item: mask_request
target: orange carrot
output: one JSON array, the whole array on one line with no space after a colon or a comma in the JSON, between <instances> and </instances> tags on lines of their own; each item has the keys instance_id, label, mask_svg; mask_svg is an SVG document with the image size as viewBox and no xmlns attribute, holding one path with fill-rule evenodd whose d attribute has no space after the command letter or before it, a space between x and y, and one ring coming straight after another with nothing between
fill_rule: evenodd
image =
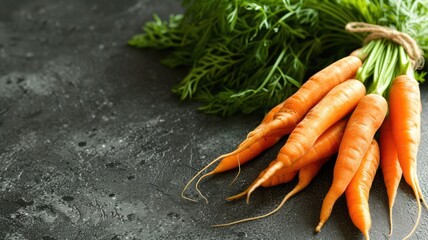
<instances>
[{"instance_id":1,"label":"orange carrot","mask_svg":"<svg viewBox=\"0 0 428 240\"><path fill-rule=\"evenodd\" d=\"M207 201L203 194L199 191L198 186L199 182L204 178L214 174L226 171L239 167L238 176L239 174L241 164L243 164L247 162L262 152L276 143L282 137L282 133L279 134L261 138L256 142L247 148L242 149L241 151L236 152L236 151L226 154L220 156L207 165L196 174L185 186L182 191L181 196L185 199L196 202L196 200L185 196L184 193L191 183L201 174L212 165L219 161L220 162L215 169L211 171L200 177L197 183L196 188L202 197ZM255 128L257 129L262 128L268 123L272 120L276 113L281 109L284 102L282 102L275 107L270 110L265 116L260 124ZM286 131L291 132L291 129ZM238 149L241 149L239 146Z\"/></svg>"},{"instance_id":2,"label":"orange carrot","mask_svg":"<svg viewBox=\"0 0 428 240\"><path fill-rule=\"evenodd\" d=\"M292 172L296 172L306 166L312 163L321 159L326 158L331 156L338 151L339 146L347 123L347 118L344 118L336 123L328 129L318 138L314 144L304 155L300 160L293 164L287 167L280 169L272 176L266 181L261 184L261 186L266 187L275 186L282 183L282 178L286 178L284 179L287 180L287 176ZM259 176L254 183L264 176L267 170L268 169L278 162L278 160L275 160L270 163L269 167L262 172ZM244 192L239 195L241 196L247 195L243 193L249 193L244 191ZM253 184L246 190L249 191L253 185Z\"/></svg>"},{"instance_id":3,"label":"orange carrot","mask_svg":"<svg viewBox=\"0 0 428 240\"><path fill-rule=\"evenodd\" d=\"M333 206L336 201L344 192L358 168L376 132L381 125L385 117L387 110L387 103L383 96L375 94L368 94L361 99L351 116L346 127L339 149L334 169L333 181L329 190L323 202L320 217L320 221L315 230L318 233L327 220L332 212Z\"/></svg>"},{"instance_id":4,"label":"orange carrot","mask_svg":"<svg viewBox=\"0 0 428 240\"><path fill-rule=\"evenodd\" d=\"M417 154L420 142L421 118L421 103L419 86L416 80L413 77L402 75L395 78L390 89L389 97L391 122L394 142L396 143L398 157L405 181L409 184L413 191L417 200L418 208L418 216L416 220L415 225L409 234L405 238L409 238L417 228L421 215L421 204L420 200L424 198L420 193L420 188L417 176Z\"/></svg>"},{"instance_id":5,"label":"orange carrot","mask_svg":"<svg viewBox=\"0 0 428 240\"><path fill-rule=\"evenodd\" d=\"M317 138L313 146L309 148L301 159L288 167L284 167L276 172L280 174L299 170L308 165L321 159L330 157L338 151L340 144L342 138L349 118L343 118L330 127ZM269 165L272 166L279 160L275 160Z\"/></svg>"},{"instance_id":6,"label":"orange carrot","mask_svg":"<svg viewBox=\"0 0 428 240\"><path fill-rule=\"evenodd\" d=\"M278 112L274 114L273 120L269 121L265 124L263 123L258 127L249 133L246 139L239 145L237 149L229 153L220 156L207 165L194 176L191 178L182 191L182 197L192 201L196 201L183 195L185 191L191 183L201 174L211 166L221 160L234 162L230 164L225 165L238 167L244 162L241 158L239 162L235 157L224 159L224 158L235 155L249 148L258 142L264 137L269 136L281 137L288 134L313 106L319 102L332 88L345 81L355 76L355 73L362 64L361 60L357 57L353 56L347 56L333 63L311 77L301 86L297 92L283 102ZM224 171L220 166L213 171L202 176L202 178ZM266 143L263 148L263 150L273 145L268 146ZM250 156L255 157L258 153Z\"/></svg>"},{"instance_id":7,"label":"orange carrot","mask_svg":"<svg viewBox=\"0 0 428 240\"><path fill-rule=\"evenodd\" d=\"M271 187L275 186L292 181L299 171L301 169L295 170L290 169L289 171L283 172L279 174L275 175L274 175L269 179L270 180L265 182L260 186L265 187ZM260 174L263 176L265 174L266 170L265 170Z\"/></svg>"},{"instance_id":8,"label":"orange carrot","mask_svg":"<svg viewBox=\"0 0 428 240\"><path fill-rule=\"evenodd\" d=\"M260 124L253 130L247 135L247 138L250 138L253 132L257 131L260 129L265 127L266 125L267 124L272 121L274 117L282 108L282 105L283 107L285 101L282 102L270 110L265 116L262 120ZM238 148L241 147L242 143L239 146L238 144Z\"/></svg>"},{"instance_id":9,"label":"orange carrot","mask_svg":"<svg viewBox=\"0 0 428 240\"><path fill-rule=\"evenodd\" d=\"M204 177L218 173L227 171L236 168L236 164L242 165L247 162L255 156L259 154L265 150L269 147L275 144L282 137L274 136L270 136L268 137L264 137L260 139L260 140L244 150L234 155L226 157L217 165L215 169L208 173L204 175Z\"/></svg>"},{"instance_id":10,"label":"orange carrot","mask_svg":"<svg viewBox=\"0 0 428 240\"><path fill-rule=\"evenodd\" d=\"M222 161L221 160L215 169L199 178L198 183L204 178L208 176L213 175L217 173L224 172L236 168L238 163L239 172L235 178L239 175L241 165L249 161L256 156L279 141L283 135L283 133L288 134L294 126L282 132L273 133L268 136L263 137L253 144L247 148L235 154L228 156L224 157ZM255 129L263 128L267 124L272 121L275 115L281 108L284 102L275 107L269 112L265 116L261 123Z\"/></svg>"},{"instance_id":11,"label":"orange carrot","mask_svg":"<svg viewBox=\"0 0 428 240\"><path fill-rule=\"evenodd\" d=\"M396 196L398 187L402 177L402 170L399 163L397 153L396 147L393 138L390 118L389 114L385 119L380 129L380 137L379 141L381 158L380 161L383 177L387 192L389 204L390 231L390 235L392 234L393 228L392 211Z\"/></svg>"},{"instance_id":12,"label":"orange carrot","mask_svg":"<svg viewBox=\"0 0 428 240\"><path fill-rule=\"evenodd\" d=\"M352 221L357 228L363 233L367 240L369 239L369 231L371 227L371 219L369 209L369 192L379 165L380 158L379 147L375 139L373 139L363 158L361 163L357 171L346 189L345 193L347 202L348 210Z\"/></svg>"},{"instance_id":13,"label":"orange carrot","mask_svg":"<svg viewBox=\"0 0 428 240\"><path fill-rule=\"evenodd\" d=\"M249 191L247 197L247 202L251 192L272 176L279 169L288 167L300 160L307 151L311 148L322 133L353 110L358 103L365 94L365 87L359 80L349 80L340 84L334 88L313 108L309 111L305 117L296 127L292 132L277 156L278 162L271 166L266 173Z\"/></svg>"},{"instance_id":14,"label":"orange carrot","mask_svg":"<svg viewBox=\"0 0 428 240\"><path fill-rule=\"evenodd\" d=\"M292 181L299 171L300 170L292 170L294 171L281 172L283 173L276 174L270 177L268 181L265 182L260 186L265 187L271 187L286 183ZM266 169L261 172L256 180L245 190L233 196L226 198L226 200L230 201L238 199L243 197L247 195L249 193L248 192L257 181L260 178L266 173Z\"/></svg>"},{"instance_id":15,"label":"orange carrot","mask_svg":"<svg viewBox=\"0 0 428 240\"><path fill-rule=\"evenodd\" d=\"M257 139L263 136L268 135L275 129L282 129L297 125L304 117L308 111L312 108L333 88L343 82L354 77L358 69L362 64L361 60L355 56L347 56L333 63L315 74L311 77L300 87L298 91L285 101L282 107L271 122L264 128L257 129L257 130L250 133L251 138L245 140L241 145L242 147L246 147L252 144Z\"/></svg>"},{"instance_id":16,"label":"orange carrot","mask_svg":"<svg viewBox=\"0 0 428 240\"><path fill-rule=\"evenodd\" d=\"M249 221L261 219L271 215L280 210L285 203L292 197L301 191L309 185L313 178L317 175L321 168L331 157L327 157L318 161L310 163L310 164L302 168L299 172L299 180L297 184L294 189L289 192L283 199L281 202L275 209L268 213L260 216L243 219L225 224L221 224L213 225L213 227L223 227Z\"/></svg>"}]
</instances>

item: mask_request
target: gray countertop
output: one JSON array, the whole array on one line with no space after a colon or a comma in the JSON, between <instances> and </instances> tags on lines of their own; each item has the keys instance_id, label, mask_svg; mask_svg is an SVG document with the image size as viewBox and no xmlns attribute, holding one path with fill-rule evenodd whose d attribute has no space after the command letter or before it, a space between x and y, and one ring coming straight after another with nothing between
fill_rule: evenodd
<instances>
[{"instance_id":1,"label":"gray countertop","mask_svg":"<svg viewBox=\"0 0 428 240\"><path fill-rule=\"evenodd\" d=\"M231 171L205 180L200 187L211 202L192 203L181 199L180 193L185 183L202 167L218 155L232 150L261 119L262 114L224 118L204 115L196 111L198 104L191 102L180 103L169 89L185 75L185 70L170 70L158 62L167 53L151 50L138 50L126 46L126 41L141 29L142 24L156 13L163 17L181 11L179 1L134 0L124 1L79 0L75 1L23 0L1 0L0 13L0 239L40 239L44 240L81 239L363 239L362 235L349 219L345 198L339 199L328 222L319 234L312 233L318 221L321 204L331 182L333 163L327 164L309 187L293 198L276 214L264 219L225 228L213 228L209 225L266 213L277 205L296 182L273 188L256 190L249 206L244 201L226 202L224 198L243 190L275 156L281 145L273 147L242 168L241 175L233 185L229 185L237 171ZM386 190L379 170L369 197L373 223L371 231L371 239L388 239L389 225ZM415 220L417 208L410 188L402 180L394 209L394 233L391 239L401 239L409 232ZM419 177L424 194L428 196L428 86L422 84L423 110L422 139L419 158ZM424 208L419 227L411 239L428 239L428 211ZM188 193L192 196L197 196L192 188Z\"/></svg>"}]
</instances>

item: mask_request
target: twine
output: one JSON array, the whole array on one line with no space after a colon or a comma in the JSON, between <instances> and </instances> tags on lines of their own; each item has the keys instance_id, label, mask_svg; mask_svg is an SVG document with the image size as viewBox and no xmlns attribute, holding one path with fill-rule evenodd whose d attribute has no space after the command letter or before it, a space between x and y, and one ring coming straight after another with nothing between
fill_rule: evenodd
<instances>
[{"instance_id":1,"label":"twine","mask_svg":"<svg viewBox=\"0 0 428 240\"><path fill-rule=\"evenodd\" d=\"M363 42L366 43L372 40L382 38L390 40L402 46L407 53L411 60L413 65L414 69L421 69L424 64L424 56L422 50L414 39L407 34L388 27L382 26L361 22L351 22L346 25L346 30L354 33L361 32L370 33Z\"/></svg>"}]
</instances>

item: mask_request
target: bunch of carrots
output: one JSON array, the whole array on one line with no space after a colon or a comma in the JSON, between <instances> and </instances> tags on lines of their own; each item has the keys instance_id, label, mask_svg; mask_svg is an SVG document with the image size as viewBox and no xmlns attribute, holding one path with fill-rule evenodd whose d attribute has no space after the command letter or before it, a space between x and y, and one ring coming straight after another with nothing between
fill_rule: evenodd
<instances>
[{"instance_id":1,"label":"bunch of carrots","mask_svg":"<svg viewBox=\"0 0 428 240\"><path fill-rule=\"evenodd\" d=\"M390 235L393 229L392 210L402 176L411 188L418 205L418 211L414 226L406 237L410 237L418 226L423 204L428 208L417 177L417 153L420 141L421 115L421 102L418 81L423 82L424 72L419 71L428 57L428 6L427 0L398 0L293 0L289 1L245 0L226 1L222 0L181 0L185 13L172 16L165 22L158 17L144 25L144 33L135 36L128 42L132 47L171 48L172 54L163 62L170 67L185 66L190 68L189 74L172 90L183 99L194 99L203 102L202 111L227 116L236 112L249 113L258 110L271 108L260 123L234 151L220 156L203 168L187 183L182 192L182 197L191 201L197 201L186 196L185 192L193 182L200 196L208 201L198 188L202 180L221 172L238 168L238 176L243 165L288 135L287 140L275 159L254 181L246 190L227 199L233 200L245 197L249 201L251 195L259 186L268 187L288 182L298 176L299 180L296 186L274 210L264 215L215 226L219 227L262 218L277 212L288 199L308 186L326 162L335 160L333 182L322 204L319 223L314 230L320 231L332 212L336 199L345 194L351 219L368 239L371 224L368 201L370 186L379 167L382 171L389 200ZM312 77L305 79L305 73L316 72ZM346 53L363 45L348 56L343 57Z\"/></svg>"},{"instance_id":2,"label":"bunch of carrots","mask_svg":"<svg viewBox=\"0 0 428 240\"><path fill-rule=\"evenodd\" d=\"M196 179L195 189L207 201L199 189L200 180L218 173L238 168L279 141L283 136L289 136L276 158L257 178L246 190L227 199L232 200L246 197L247 204L252 193L260 186L267 187L274 186L291 181L297 174L299 180L294 189L286 195L277 208L267 214L224 224L213 225L219 227L262 218L277 212L288 199L308 186L324 164L335 156L333 180L330 188L324 199L320 213L320 220L314 231L319 232L331 214L335 203L344 193L350 216L353 222L368 240L371 223L368 200L370 188L380 165L389 198L390 224L392 234L392 210L398 186L402 176L411 188L417 201L418 211L414 226L406 237L410 237L417 227L421 216L422 202L428 207L422 194L417 175L417 154L420 141L421 121L421 102L419 84L415 79L415 67L422 64L416 59L412 59L408 51L395 41L374 38L360 49L326 67L312 76L291 96L268 112L260 124L248 134L246 139L232 152L219 156L201 170L187 183L182 192L182 197L188 200L197 201L186 196L185 192ZM211 171L204 173L215 164L218 165Z\"/></svg>"}]
</instances>

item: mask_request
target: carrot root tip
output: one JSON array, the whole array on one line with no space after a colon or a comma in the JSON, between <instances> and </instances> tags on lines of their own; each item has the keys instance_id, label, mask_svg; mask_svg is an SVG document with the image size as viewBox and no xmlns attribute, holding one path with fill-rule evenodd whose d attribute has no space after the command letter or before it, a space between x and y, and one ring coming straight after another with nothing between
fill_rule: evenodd
<instances>
[{"instance_id":1,"label":"carrot root tip","mask_svg":"<svg viewBox=\"0 0 428 240\"><path fill-rule=\"evenodd\" d=\"M263 179L261 179L257 182L248 190L246 199L246 203L249 204L250 200L250 197L253 191L259 187L264 181L260 181Z\"/></svg>"},{"instance_id":2,"label":"carrot root tip","mask_svg":"<svg viewBox=\"0 0 428 240\"><path fill-rule=\"evenodd\" d=\"M392 210L392 204L389 210L390 222L390 231L388 236L392 236L393 230L393 225Z\"/></svg>"},{"instance_id":3,"label":"carrot root tip","mask_svg":"<svg viewBox=\"0 0 428 240\"><path fill-rule=\"evenodd\" d=\"M366 240L370 240L370 237L368 232L363 233L364 237L365 235Z\"/></svg>"},{"instance_id":4,"label":"carrot root tip","mask_svg":"<svg viewBox=\"0 0 428 240\"><path fill-rule=\"evenodd\" d=\"M198 172L190 179L182 190L181 194L182 198L190 201L197 202L196 200L190 198L185 196L185 192L189 187L192 182L200 175L205 171L211 166L217 162L221 159L230 155L234 153L232 152L230 153L221 155L212 161L204 167ZM213 170L212 172L214 172ZM200 179L199 180L200 182Z\"/></svg>"},{"instance_id":5,"label":"carrot root tip","mask_svg":"<svg viewBox=\"0 0 428 240\"><path fill-rule=\"evenodd\" d=\"M199 188L199 185L202 179L203 179L216 173L213 171L210 172L205 174L199 178L195 185L195 188L199 194L206 202L208 205L208 200L202 193Z\"/></svg>"},{"instance_id":6,"label":"carrot root tip","mask_svg":"<svg viewBox=\"0 0 428 240\"><path fill-rule=\"evenodd\" d=\"M225 200L229 201L233 201L238 199L244 196L246 194L239 193L241 194L239 194L232 196L226 198Z\"/></svg>"},{"instance_id":7,"label":"carrot root tip","mask_svg":"<svg viewBox=\"0 0 428 240\"><path fill-rule=\"evenodd\" d=\"M239 176L241 172L241 163L239 157L238 158L238 172L237 174L229 185L230 186L231 186L235 183Z\"/></svg>"},{"instance_id":8,"label":"carrot root tip","mask_svg":"<svg viewBox=\"0 0 428 240\"><path fill-rule=\"evenodd\" d=\"M323 227L324 223L322 222L321 222L316 226L315 231L315 233L319 233L320 232L322 227Z\"/></svg>"}]
</instances>

